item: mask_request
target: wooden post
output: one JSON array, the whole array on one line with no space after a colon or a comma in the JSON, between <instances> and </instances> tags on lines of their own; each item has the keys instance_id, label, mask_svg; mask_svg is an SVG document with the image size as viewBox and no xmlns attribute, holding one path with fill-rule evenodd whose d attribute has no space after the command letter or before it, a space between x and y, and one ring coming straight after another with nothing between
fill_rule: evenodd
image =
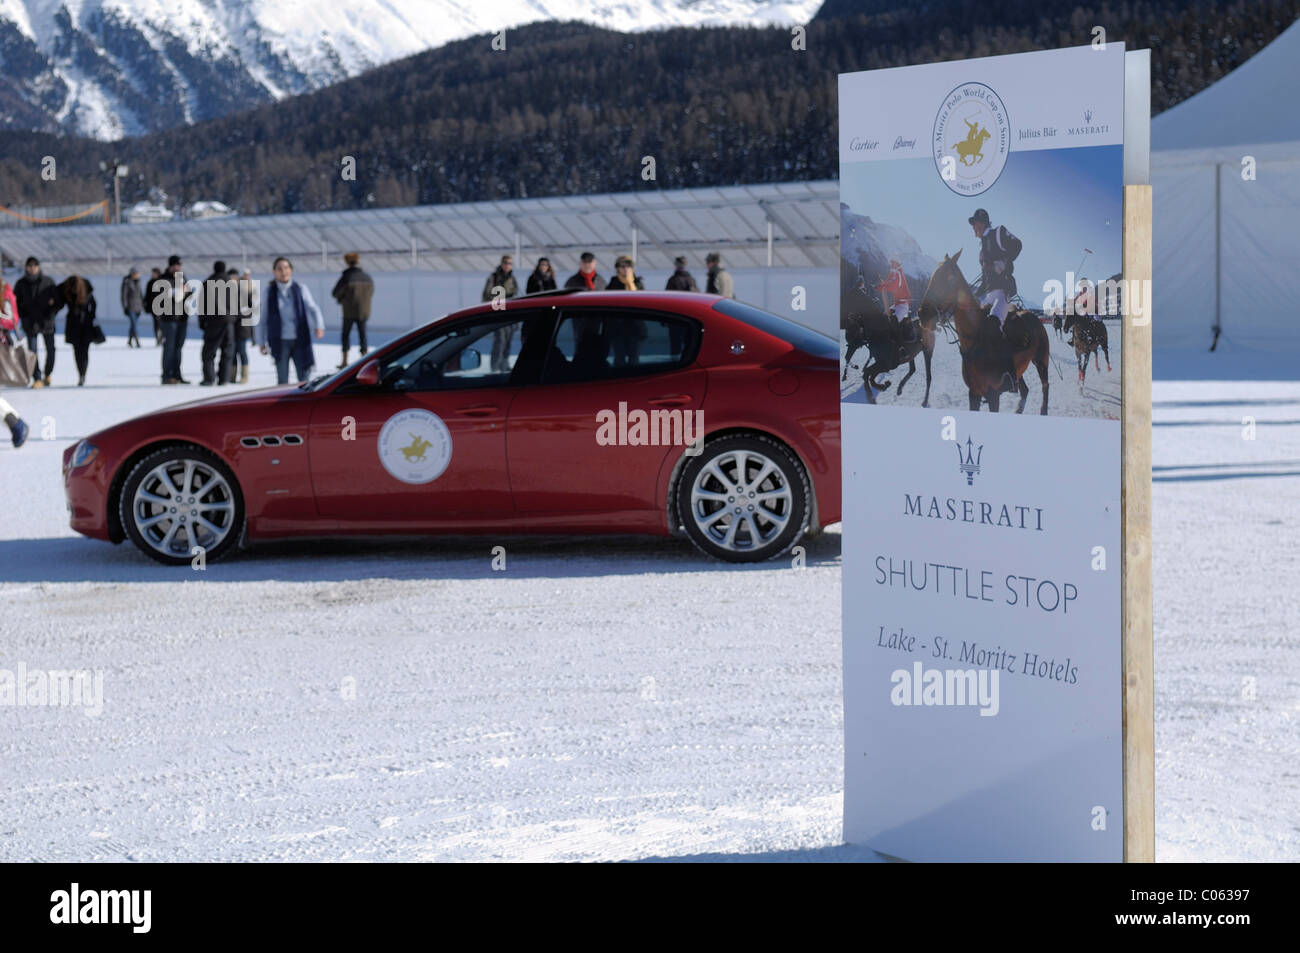
<instances>
[{"instance_id":1,"label":"wooden post","mask_svg":"<svg viewBox=\"0 0 1300 953\"><path fill-rule=\"evenodd\" d=\"M1124 187L1122 375L1122 535L1124 542L1122 573L1122 608L1124 856L1125 862L1154 862L1154 721L1151 500L1151 370L1152 366L1150 281L1152 276L1152 194L1150 185L1132 185ZM1136 285L1144 311L1137 323L1130 313Z\"/></svg>"}]
</instances>

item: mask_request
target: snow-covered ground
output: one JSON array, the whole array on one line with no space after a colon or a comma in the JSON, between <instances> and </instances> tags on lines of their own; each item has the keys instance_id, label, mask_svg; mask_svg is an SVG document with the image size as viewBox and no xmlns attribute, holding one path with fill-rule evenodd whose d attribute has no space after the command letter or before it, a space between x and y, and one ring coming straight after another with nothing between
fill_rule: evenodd
<instances>
[{"instance_id":1,"label":"snow-covered ground","mask_svg":"<svg viewBox=\"0 0 1300 953\"><path fill-rule=\"evenodd\" d=\"M167 570L132 550L76 537L66 526L59 458L69 442L126 416L207 392L157 386L158 350L127 351L117 337L94 351L87 387L72 387L71 354L63 347L51 390L2 393L33 423L33 440L17 452L0 436L0 469L7 493L0 511L0 669L102 669L104 710L96 718L70 707L0 707L0 860L734 859L845 860L871 856L840 844L841 738L839 534L833 530L807 545L806 569L785 562L738 568L705 560L686 544L656 540L468 539L271 546L210 565L204 573ZM1300 859L1300 593L1300 383L1157 383L1155 389L1157 848L1160 860ZM197 344L187 345L185 377L198 380ZM506 571L493 572L489 550L506 545ZM256 358L254 383L271 383L268 359ZM1244 438L1243 417L1255 418L1254 440ZM337 349L319 348L322 364L337 361Z\"/></svg>"}]
</instances>

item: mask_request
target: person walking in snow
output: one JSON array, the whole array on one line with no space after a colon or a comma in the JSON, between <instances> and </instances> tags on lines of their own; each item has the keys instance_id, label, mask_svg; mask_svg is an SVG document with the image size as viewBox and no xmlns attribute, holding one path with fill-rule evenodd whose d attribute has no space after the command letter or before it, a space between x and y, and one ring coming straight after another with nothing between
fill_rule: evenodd
<instances>
[{"instance_id":1,"label":"person walking in snow","mask_svg":"<svg viewBox=\"0 0 1300 953\"><path fill-rule=\"evenodd\" d=\"M332 291L332 296L340 304L342 311L342 329L341 336L342 354L338 370L347 366L352 327L356 327L361 357L368 353L366 323L369 319L374 287L373 279L359 266L360 254L354 251L344 254L345 268Z\"/></svg>"},{"instance_id":2,"label":"person walking in snow","mask_svg":"<svg viewBox=\"0 0 1300 953\"><path fill-rule=\"evenodd\" d=\"M29 351L34 355L38 354L37 341L42 338L45 348L44 376L39 362L34 372L33 387L48 387L55 363L55 320L57 292L53 279L43 274L38 259L29 256L25 264L25 274L13 285L23 332L27 337Z\"/></svg>"},{"instance_id":3,"label":"person walking in snow","mask_svg":"<svg viewBox=\"0 0 1300 953\"><path fill-rule=\"evenodd\" d=\"M294 280L292 263L283 256L276 259L273 265L275 280L267 290L263 307L263 320L258 323L257 334L261 354L271 354L275 363L278 383L282 385L289 383L289 366L292 361L300 382L309 380L315 365L312 337L324 338L325 326L323 315L307 287Z\"/></svg>"},{"instance_id":4,"label":"person walking in snow","mask_svg":"<svg viewBox=\"0 0 1300 953\"><path fill-rule=\"evenodd\" d=\"M249 270L239 273L237 269L232 268L227 277L238 281L239 316L235 328L235 337L234 366L238 367L237 383L249 383L249 373L248 342L252 340L257 319L257 308L259 304ZM235 382L234 370L232 366L232 382Z\"/></svg>"},{"instance_id":5,"label":"person walking in snow","mask_svg":"<svg viewBox=\"0 0 1300 953\"><path fill-rule=\"evenodd\" d=\"M81 276L73 275L64 280L57 288L56 312L66 305L68 311L65 324L65 341L73 347L75 361L79 377L77 386L83 386L88 368L89 352L92 344L104 343L105 337L97 322L97 306L92 284Z\"/></svg>"},{"instance_id":6,"label":"person walking in snow","mask_svg":"<svg viewBox=\"0 0 1300 953\"><path fill-rule=\"evenodd\" d=\"M132 267L128 274L121 280L120 298L123 311L129 322L128 335L128 347L141 347L138 335L138 321L143 309L143 298L140 286L140 276L138 268Z\"/></svg>"}]
</instances>

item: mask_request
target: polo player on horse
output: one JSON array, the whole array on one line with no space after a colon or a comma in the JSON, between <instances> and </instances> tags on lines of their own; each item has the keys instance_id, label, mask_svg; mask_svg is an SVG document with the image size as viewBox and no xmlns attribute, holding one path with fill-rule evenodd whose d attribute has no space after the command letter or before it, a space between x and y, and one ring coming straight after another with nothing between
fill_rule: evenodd
<instances>
[{"instance_id":1,"label":"polo player on horse","mask_svg":"<svg viewBox=\"0 0 1300 953\"><path fill-rule=\"evenodd\" d=\"M911 306L909 286L900 261L892 257L889 261L890 270L887 276L876 283L876 288L891 318L893 337L901 354L906 351L907 345L915 342L917 334L917 327L909 321Z\"/></svg>"},{"instance_id":2,"label":"polo player on horse","mask_svg":"<svg viewBox=\"0 0 1300 953\"><path fill-rule=\"evenodd\" d=\"M1022 243L1003 225L992 227L988 212L980 207L968 220L980 242L979 262L981 267L981 276L976 292L980 305L996 318L1000 332L996 344L1006 369L1001 386L1002 391L1015 391L1017 378L1013 357L1014 350L1005 337L1005 324L1011 300L1016 294L1016 283L1014 277L1014 261L1022 249Z\"/></svg>"}]
</instances>

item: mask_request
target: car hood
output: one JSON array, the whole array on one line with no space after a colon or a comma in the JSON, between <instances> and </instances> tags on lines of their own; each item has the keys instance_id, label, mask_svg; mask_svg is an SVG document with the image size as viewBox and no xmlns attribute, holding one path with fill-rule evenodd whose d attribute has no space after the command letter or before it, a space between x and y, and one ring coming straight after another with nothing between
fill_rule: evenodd
<instances>
[{"instance_id":1,"label":"car hood","mask_svg":"<svg viewBox=\"0 0 1300 953\"><path fill-rule=\"evenodd\" d=\"M177 416L186 417L196 413L204 413L218 408L224 411L239 409L253 410L271 405L292 397L307 396L295 385L284 385L205 398L157 409L122 421L89 435L90 441L105 440L147 421L156 426L159 421Z\"/></svg>"},{"instance_id":2,"label":"car hood","mask_svg":"<svg viewBox=\"0 0 1300 953\"><path fill-rule=\"evenodd\" d=\"M298 385L288 384L202 398L163 408L141 416L147 417L165 413L215 407L230 408L241 405L254 407L276 402L287 396L305 394Z\"/></svg>"}]
</instances>

